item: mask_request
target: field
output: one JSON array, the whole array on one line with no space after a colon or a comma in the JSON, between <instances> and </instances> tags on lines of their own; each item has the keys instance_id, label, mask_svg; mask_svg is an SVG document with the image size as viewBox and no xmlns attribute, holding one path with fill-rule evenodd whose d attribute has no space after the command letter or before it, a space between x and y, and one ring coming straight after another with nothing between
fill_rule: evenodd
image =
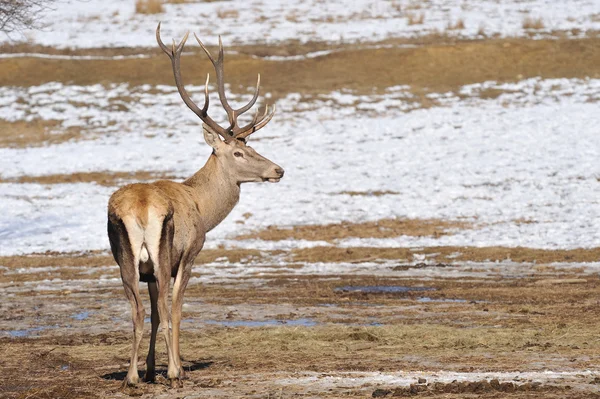
<instances>
[{"instance_id":1,"label":"field","mask_svg":"<svg viewBox=\"0 0 600 399\"><path fill-rule=\"evenodd\" d=\"M136 13L135 1L62 1L46 12L44 29L2 37L0 60L0 286L4 299L0 304L0 398L200 398L383 397L586 398L599 396L600 372L600 139L600 3L596 1L464 1L359 1L346 3L305 0L292 4L273 1L165 1L159 14ZM182 352L186 378L178 388L168 387L166 348L161 338L157 343L158 382L123 388L131 347L131 314L106 235L106 204L111 193L126 183L170 179L183 181L203 165L211 150L202 138L200 122L183 104L175 87L168 58L155 46L154 29L160 19L164 42L194 30L214 51L219 33L224 38L227 91L236 104L250 99L257 72L262 76L262 103L277 104L276 117L249 141L256 150L284 167L287 175L277 184L244 184L239 204L222 224L209 233L185 295ZM197 45L189 42L182 57L182 74L189 94L201 101L205 75L212 67ZM145 283L140 283L148 315L138 368L143 373L149 338L149 304ZM210 111L220 122L226 121L215 94Z\"/></svg>"}]
</instances>

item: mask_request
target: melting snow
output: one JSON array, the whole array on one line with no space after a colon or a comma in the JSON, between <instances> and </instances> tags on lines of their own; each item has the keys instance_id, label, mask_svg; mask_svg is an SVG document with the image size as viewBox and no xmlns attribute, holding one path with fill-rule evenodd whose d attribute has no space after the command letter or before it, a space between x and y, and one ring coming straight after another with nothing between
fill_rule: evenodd
<instances>
[{"instance_id":1,"label":"melting snow","mask_svg":"<svg viewBox=\"0 0 600 399\"><path fill-rule=\"evenodd\" d=\"M346 239L335 244L343 246L377 246L494 245L557 248L593 247L600 245L600 145L598 139L600 79L532 79L502 86L490 81L461 88L461 99L451 92L438 96L440 106L417 110L407 87L399 86L382 95L365 96L343 91L308 99L296 93L277 101L278 114L268 127L256 135L254 148L286 168L286 176L279 184L248 184L243 187L241 201L229 217L211 233L206 245L251 246L263 249L323 245L322 241L244 242L229 240L233 235L273 224L281 226L338 222L343 220L364 221L392 217L458 219L472 222L475 227L439 237L400 237L392 239ZM84 129L83 140L42 147L0 149L0 170L4 179L29 175L100 171L165 171L184 178L202 166L211 151L201 140L200 126L194 115L184 107L172 86L71 86L55 83L29 88L0 87L0 117L10 120L45 118ZM0 255L36 252L48 250L73 251L109 248L105 231L107 199L114 189L90 183L45 185L1 183ZM491 87L504 92L495 99L480 99L477 94ZM342 194L348 192L390 191L383 196ZM128 93L134 98L128 102L120 98Z\"/></svg>"},{"instance_id":2,"label":"melting snow","mask_svg":"<svg viewBox=\"0 0 600 399\"><path fill-rule=\"evenodd\" d=\"M59 47L127 47L138 46L155 47L154 30L158 21L163 21L162 29L165 40L182 37L188 29L196 32L208 44L217 44L217 35L222 35L225 43L236 44L265 43L270 44L285 41L345 43L352 42L374 42L392 38L404 38L443 33L452 36L476 38L482 33L488 36L525 36L544 37L551 36L553 31L566 31L573 37L584 36L587 30L600 30L599 0L575 0L560 2L550 0L498 1L469 0L458 2L450 0L433 0L425 2L410 0L380 1L374 0L357 0L349 2L312 0L292 2L277 0L243 0L196 2L188 2L181 4L164 4L164 14L144 15L135 13L135 1L111 0L62 0L54 3L54 10L45 13L41 21L47 25L42 31L26 31L22 37L12 36L37 44ZM523 29L525 18L542 20L543 28L534 30ZM409 19L418 20L422 14L422 23L411 24ZM452 29L460 20L465 28Z\"/></svg>"}]
</instances>

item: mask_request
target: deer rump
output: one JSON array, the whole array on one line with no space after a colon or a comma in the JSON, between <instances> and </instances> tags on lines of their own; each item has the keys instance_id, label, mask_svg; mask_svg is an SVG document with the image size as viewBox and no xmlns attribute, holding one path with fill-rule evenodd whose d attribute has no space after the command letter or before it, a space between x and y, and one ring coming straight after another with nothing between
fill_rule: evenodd
<instances>
[{"instance_id":1,"label":"deer rump","mask_svg":"<svg viewBox=\"0 0 600 399\"><path fill-rule=\"evenodd\" d=\"M137 270L139 282L155 282L158 265L162 263L171 264L170 252L172 247L174 234L173 211L169 210L163 217L150 206L147 210L147 219L129 215L122 218L115 214L109 214L108 221L108 234L112 253L115 260L119 265L122 273L126 270ZM172 268L171 277L175 277L177 273L177 268ZM134 268L123 268L128 263L133 264Z\"/></svg>"}]
</instances>

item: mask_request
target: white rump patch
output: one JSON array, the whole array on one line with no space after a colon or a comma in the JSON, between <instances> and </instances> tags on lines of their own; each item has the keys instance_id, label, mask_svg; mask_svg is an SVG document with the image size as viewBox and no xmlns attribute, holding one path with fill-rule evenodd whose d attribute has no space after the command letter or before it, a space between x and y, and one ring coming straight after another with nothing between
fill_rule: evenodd
<instances>
[{"instance_id":1,"label":"white rump patch","mask_svg":"<svg viewBox=\"0 0 600 399\"><path fill-rule=\"evenodd\" d=\"M146 249L147 255L152 261L155 268L157 267L159 262L158 260L160 240L161 239L163 218L159 216L154 208L151 205L148 209L148 222L144 234L144 244L143 248Z\"/></svg>"},{"instance_id":2,"label":"white rump patch","mask_svg":"<svg viewBox=\"0 0 600 399\"><path fill-rule=\"evenodd\" d=\"M131 247L131 252L134 258L134 263L136 267L139 262L141 254L141 249L144 242L144 232L143 228L137 221L134 216L127 216L122 218L125 225L130 243Z\"/></svg>"}]
</instances>

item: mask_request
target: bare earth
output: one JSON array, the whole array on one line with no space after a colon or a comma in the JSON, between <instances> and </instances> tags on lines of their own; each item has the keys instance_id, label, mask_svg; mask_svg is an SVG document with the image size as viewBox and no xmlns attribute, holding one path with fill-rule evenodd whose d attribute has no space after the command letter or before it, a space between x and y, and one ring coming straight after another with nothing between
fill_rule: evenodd
<instances>
[{"instance_id":1,"label":"bare earth","mask_svg":"<svg viewBox=\"0 0 600 399\"><path fill-rule=\"evenodd\" d=\"M148 397L367 397L373 396L480 397L595 397L600 379L595 372L600 355L598 277L586 266L566 264L471 262L465 260L443 263L443 255L431 256L421 263L376 258L367 262L341 263L335 274L311 269L316 265L279 261L281 255L225 250L204 256L209 265L198 264L185 298L182 352L188 377L180 388L169 389L163 376L157 384L143 384L135 388L120 389L127 365L130 347L130 312L121 289L117 267L107 255L13 257L1 259L0 284L8 300L0 305L3 326L0 341L3 355L0 396L14 398L124 397L128 395ZM166 348L159 340L158 369L166 374ZM237 269L228 262L224 257L243 262ZM244 272L244 263L257 269L254 273ZM426 256L428 251L413 249L411 253ZM555 377L545 371L559 371L564 374ZM141 347L147 349L147 335ZM453 248L455 254L465 248Z\"/></svg>"}]
</instances>

